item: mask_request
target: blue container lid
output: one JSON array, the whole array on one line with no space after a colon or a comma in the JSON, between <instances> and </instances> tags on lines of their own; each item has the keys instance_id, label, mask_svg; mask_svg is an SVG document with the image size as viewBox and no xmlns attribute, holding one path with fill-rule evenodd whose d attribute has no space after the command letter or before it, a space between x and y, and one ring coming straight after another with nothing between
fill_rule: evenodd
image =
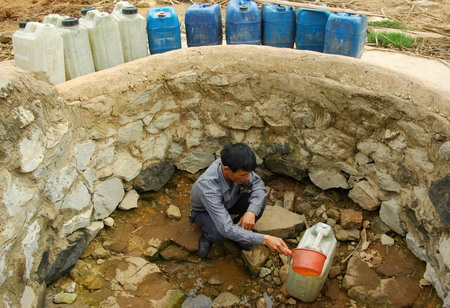
<instances>
[{"instance_id":1,"label":"blue container lid","mask_svg":"<svg viewBox=\"0 0 450 308\"><path fill-rule=\"evenodd\" d=\"M169 7L165 7L163 8L159 8L149 9L147 13L147 19L148 29L160 29L163 22L165 27L170 27L179 28L180 26L179 20L175 10Z\"/></svg>"},{"instance_id":2,"label":"blue container lid","mask_svg":"<svg viewBox=\"0 0 450 308\"><path fill-rule=\"evenodd\" d=\"M227 6L227 11L226 16L227 22L238 22L244 20L247 22L261 22L261 15L259 9L257 5L254 1L248 0L231 0Z\"/></svg>"}]
</instances>

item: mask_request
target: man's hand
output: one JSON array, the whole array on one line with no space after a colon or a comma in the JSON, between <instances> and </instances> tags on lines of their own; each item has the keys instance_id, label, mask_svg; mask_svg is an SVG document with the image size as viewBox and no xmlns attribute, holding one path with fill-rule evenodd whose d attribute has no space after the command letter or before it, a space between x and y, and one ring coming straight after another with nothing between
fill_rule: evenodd
<instances>
[{"instance_id":1,"label":"man's hand","mask_svg":"<svg viewBox=\"0 0 450 308\"><path fill-rule=\"evenodd\" d=\"M255 224L255 220L256 214L252 212L248 211L241 217L241 218L237 224L239 226L240 226L246 230L251 230L253 229Z\"/></svg>"},{"instance_id":2,"label":"man's hand","mask_svg":"<svg viewBox=\"0 0 450 308\"><path fill-rule=\"evenodd\" d=\"M271 251L286 255L292 255L292 252L288 247L284 241L280 238L268 235L264 235L264 245L266 245Z\"/></svg>"}]
</instances>

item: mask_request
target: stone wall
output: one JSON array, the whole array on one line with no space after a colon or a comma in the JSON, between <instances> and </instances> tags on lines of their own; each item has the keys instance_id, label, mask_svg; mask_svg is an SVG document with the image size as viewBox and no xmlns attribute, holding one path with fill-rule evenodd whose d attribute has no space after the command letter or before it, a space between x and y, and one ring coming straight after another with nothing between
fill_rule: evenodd
<instances>
[{"instance_id":1,"label":"stone wall","mask_svg":"<svg viewBox=\"0 0 450 308\"><path fill-rule=\"evenodd\" d=\"M0 141L0 303L7 307L33 307L38 305L46 284L58 278L74 264L86 245L103 227L103 220L114 211L139 174L159 172L162 165L194 173L208 166L225 142L246 142L254 148L261 163L270 170L301 180L307 176L321 189L340 187L349 190L349 196L365 210L379 210L382 220L396 232L405 236L408 246L417 257L427 262L426 278L431 281L446 305L450 305L450 230L449 184L450 180L450 94L401 75L367 65L356 59L306 52L257 46L222 46L185 49L153 56L66 82L54 87L39 73L25 72L8 63L2 63L0 69Z\"/></svg>"}]
</instances>

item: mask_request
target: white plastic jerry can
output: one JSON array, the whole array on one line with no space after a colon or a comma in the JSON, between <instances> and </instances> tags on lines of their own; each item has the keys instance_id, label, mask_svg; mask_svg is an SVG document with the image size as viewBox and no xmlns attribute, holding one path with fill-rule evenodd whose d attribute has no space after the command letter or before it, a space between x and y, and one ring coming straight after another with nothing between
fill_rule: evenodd
<instances>
[{"instance_id":1,"label":"white plastic jerry can","mask_svg":"<svg viewBox=\"0 0 450 308\"><path fill-rule=\"evenodd\" d=\"M303 256L302 264L307 264L310 262L314 262L314 253L327 256L317 275L308 275L309 270L302 271L294 268L295 254L290 264L287 277L286 288L287 292L292 296L304 302L311 302L315 300L319 294L329 273L334 255L337 242L332 229L329 225L322 223L318 223L305 231L305 233L297 247L297 249L311 253L311 255L307 254Z\"/></svg>"},{"instance_id":2,"label":"white plastic jerry can","mask_svg":"<svg viewBox=\"0 0 450 308\"><path fill-rule=\"evenodd\" d=\"M64 52L65 70L66 80L68 80L87 74L94 72L95 70L88 32L86 28L79 25L79 20L76 18L67 18L62 21L62 26L58 30L64 42Z\"/></svg>"},{"instance_id":3,"label":"white plastic jerry can","mask_svg":"<svg viewBox=\"0 0 450 308\"><path fill-rule=\"evenodd\" d=\"M43 20L43 23L47 23L55 25L58 28L62 26L62 21L67 18L69 18L69 16L64 16L57 14L49 14L45 16Z\"/></svg>"},{"instance_id":4,"label":"white plastic jerry can","mask_svg":"<svg viewBox=\"0 0 450 308\"><path fill-rule=\"evenodd\" d=\"M148 55L146 25L146 21L144 17L138 13L138 9L125 1L117 2L111 15L113 19L118 23L123 52L125 62L127 62L144 57Z\"/></svg>"},{"instance_id":5,"label":"white plastic jerry can","mask_svg":"<svg viewBox=\"0 0 450 308\"><path fill-rule=\"evenodd\" d=\"M47 75L53 84L57 84L65 81L64 53L63 40L59 34L55 26L51 24L43 24L36 22L28 22L23 30L18 30L12 35L14 57L16 66L29 70L43 70Z\"/></svg>"},{"instance_id":6,"label":"white plastic jerry can","mask_svg":"<svg viewBox=\"0 0 450 308\"><path fill-rule=\"evenodd\" d=\"M96 72L97 71L105 69L124 63L122 47L118 25L112 18L110 14L96 10L89 10L83 18L81 25L87 28L89 35L90 43Z\"/></svg>"}]
</instances>

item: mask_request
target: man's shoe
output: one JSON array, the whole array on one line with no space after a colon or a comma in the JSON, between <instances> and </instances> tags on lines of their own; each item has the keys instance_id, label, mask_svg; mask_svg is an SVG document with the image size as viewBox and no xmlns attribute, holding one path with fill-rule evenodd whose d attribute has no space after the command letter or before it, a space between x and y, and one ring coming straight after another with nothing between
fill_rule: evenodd
<instances>
[{"instance_id":1,"label":"man's shoe","mask_svg":"<svg viewBox=\"0 0 450 308\"><path fill-rule=\"evenodd\" d=\"M214 243L206 239L203 234L202 235L199 240L198 247L198 256L201 258L206 258L212 247L213 244Z\"/></svg>"},{"instance_id":2,"label":"man's shoe","mask_svg":"<svg viewBox=\"0 0 450 308\"><path fill-rule=\"evenodd\" d=\"M251 244L244 244L237 242L235 242L236 246L240 249L245 251L249 251L253 249L253 245Z\"/></svg>"}]
</instances>

